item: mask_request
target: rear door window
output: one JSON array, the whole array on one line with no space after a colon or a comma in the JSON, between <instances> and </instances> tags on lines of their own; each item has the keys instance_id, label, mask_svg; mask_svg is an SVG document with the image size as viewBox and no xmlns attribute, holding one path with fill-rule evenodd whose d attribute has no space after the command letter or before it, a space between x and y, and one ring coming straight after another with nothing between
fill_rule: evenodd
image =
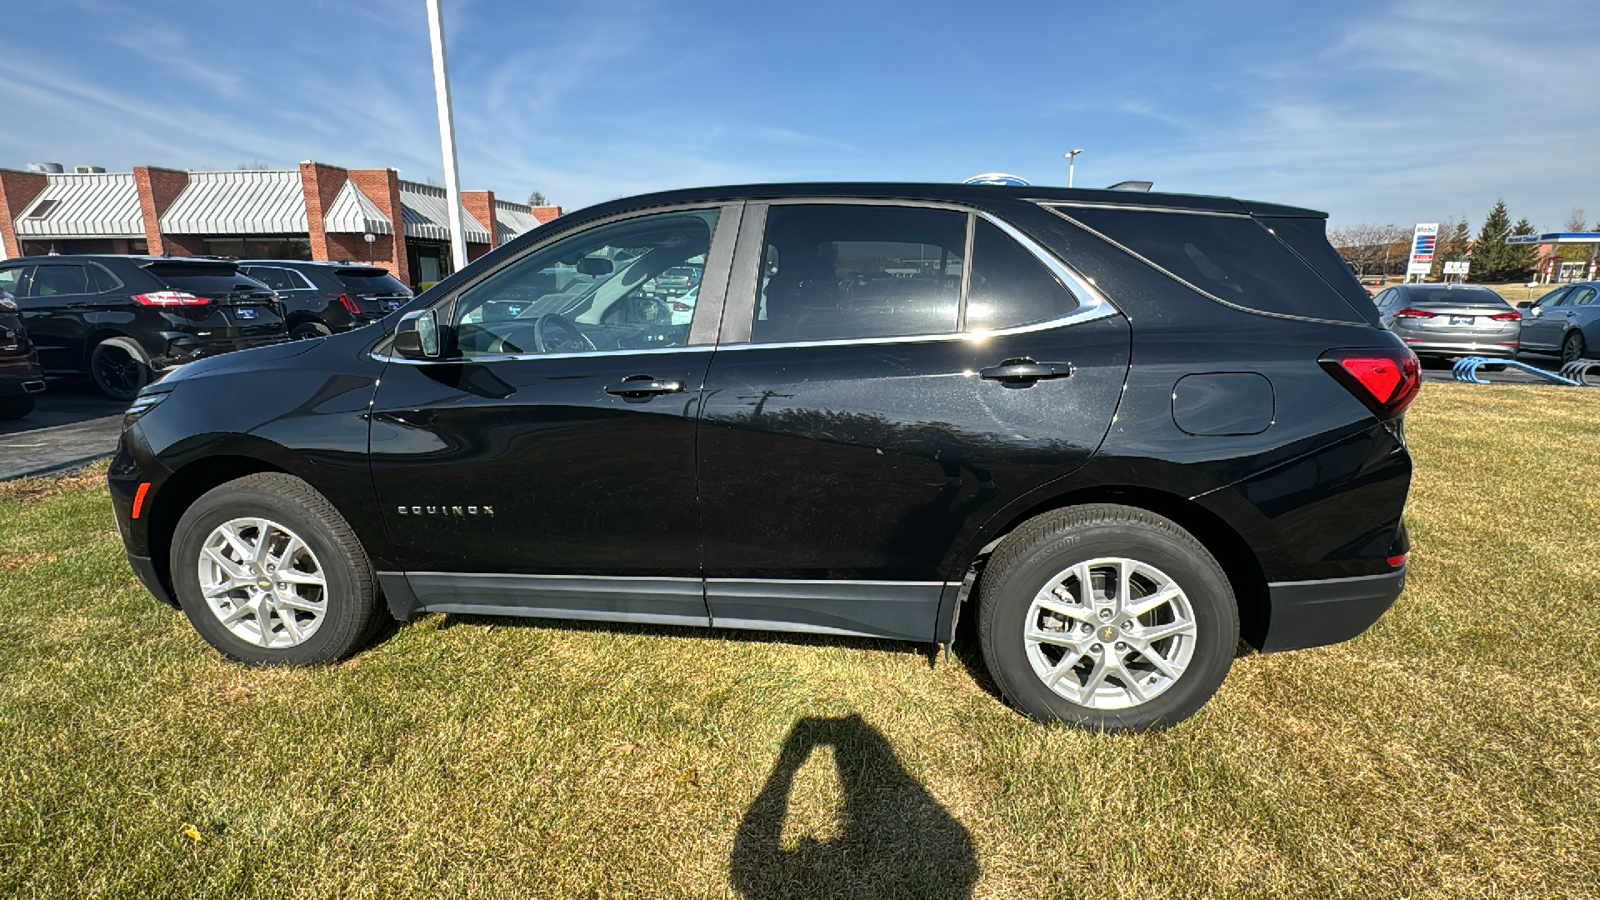
<instances>
[{"instance_id":1,"label":"rear door window","mask_svg":"<svg viewBox=\"0 0 1600 900\"><path fill-rule=\"evenodd\" d=\"M969 330L994 330L1034 323L1058 317L1072 311L1077 305L1077 300L1060 281L1040 260L993 224L979 219L974 236L973 264L966 311L965 327Z\"/></svg>"},{"instance_id":2,"label":"rear door window","mask_svg":"<svg viewBox=\"0 0 1600 900\"><path fill-rule=\"evenodd\" d=\"M1582 287L1573 289L1568 298L1567 305L1574 306L1581 306L1588 305L1593 302L1596 296L1596 290L1591 287Z\"/></svg>"},{"instance_id":3,"label":"rear door window","mask_svg":"<svg viewBox=\"0 0 1600 900\"><path fill-rule=\"evenodd\" d=\"M775 205L768 212L764 263L751 341L758 343L852 339L953 332L957 329L966 242L967 214L950 210L845 204Z\"/></svg>"},{"instance_id":4,"label":"rear door window","mask_svg":"<svg viewBox=\"0 0 1600 900\"><path fill-rule=\"evenodd\" d=\"M31 286L31 296L43 298L64 295L78 295L91 293L88 273L85 266L78 264L41 264L36 267Z\"/></svg>"},{"instance_id":5,"label":"rear door window","mask_svg":"<svg viewBox=\"0 0 1600 900\"><path fill-rule=\"evenodd\" d=\"M1057 213L1086 226L1129 249L1169 275L1204 294L1228 304L1267 313L1356 322L1372 314L1370 302L1363 309L1349 301L1322 276L1264 226L1248 215L1184 213L1131 208L1052 206ZM1301 228L1296 239L1304 244L1311 240Z\"/></svg>"},{"instance_id":6,"label":"rear door window","mask_svg":"<svg viewBox=\"0 0 1600 900\"><path fill-rule=\"evenodd\" d=\"M339 270L334 273L347 290L356 295L388 295L409 293L405 285L386 271L379 269L357 269L353 270Z\"/></svg>"}]
</instances>

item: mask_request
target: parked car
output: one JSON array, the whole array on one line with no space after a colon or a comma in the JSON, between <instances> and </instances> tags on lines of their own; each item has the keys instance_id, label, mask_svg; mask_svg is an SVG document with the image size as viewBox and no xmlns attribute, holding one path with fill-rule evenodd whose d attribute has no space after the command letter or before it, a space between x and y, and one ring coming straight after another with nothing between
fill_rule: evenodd
<instances>
[{"instance_id":1,"label":"parked car","mask_svg":"<svg viewBox=\"0 0 1600 900\"><path fill-rule=\"evenodd\" d=\"M1374 300L1384 326L1399 336L1424 363L1446 364L1452 358L1476 356L1494 359L1514 359L1521 344L1523 329L1523 316L1498 294L1487 287L1461 284L1418 283L1392 286L1380 293Z\"/></svg>"},{"instance_id":2,"label":"parked car","mask_svg":"<svg viewBox=\"0 0 1600 900\"><path fill-rule=\"evenodd\" d=\"M702 269L698 266L673 266L654 278L654 285L657 293L672 295L681 295L696 287L699 283Z\"/></svg>"},{"instance_id":3,"label":"parked car","mask_svg":"<svg viewBox=\"0 0 1600 900\"><path fill-rule=\"evenodd\" d=\"M37 352L23 324L19 307L10 292L0 290L0 420L16 419L27 415L33 410L35 403L34 395L46 390Z\"/></svg>"},{"instance_id":4,"label":"parked car","mask_svg":"<svg viewBox=\"0 0 1600 900\"><path fill-rule=\"evenodd\" d=\"M1558 354L1564 363L1592 357L1596 347L1600 347L1600 303L1595 302L1600 292L1600 282L1581 282L1562 286L1529 303L1519 303L1517 307L1526 313L1522 321L1522 350L1535 352Z\"/></svg>"},{"instance_id":5,"label":"parked car","mask_svg":"<svg viewBox=\"0 0 1600 900\"><path fill-rule=\"evenodd\" d=\"M238 263L241 271L276 291L284 301L290 337L296 339L318 337L366 325L382 317L410 300L413 293L382 267L345 263L275 260L245 260Z\"/></svg>"},{"instance_id":6,"label":"parked car","mask_svg":"<svg viewBox=\"0 0 1600 900\"><path fill-rule=\"evenodd\" d=\"M97 255L21 257L0 262L0 288L14 295L46 371L52 374L89 374L102 393L114 399L130 400L158 374L180 364L234 350L280 342L286 338L282 308L275 295L262 284L240 274L233 262L213 259Z\"/></svg>"},{"instance_id":7,"label":"parked car","mask_svg":"<svg viewBox=\"0 0 1600 900\"><path fill-rule=\"evenodd\" d=\"M1224 198L1067 189L867 184L702 188L607 202L500 246L373 328L196 363L143 391L130 410L108 483L131 566L155 596L181 607L201 636L228 657L262 663L327 663L357 652L381 617L455 612L865 636L949 644L960 616L975 617L983 656L1004 698L1030 716L1110 729L1165 726L1193 714L1223 682L1241 637L1266 652L1343 642L1369 627L1402 591L1409 543L1402 516L1412 467L1400 418L1421 384L1417 358L1389 331L1326 240L1324 213ZM689 323L677 326L643 290L649 280L703 253L706 270Z\"/></svg>"}]
</instances>

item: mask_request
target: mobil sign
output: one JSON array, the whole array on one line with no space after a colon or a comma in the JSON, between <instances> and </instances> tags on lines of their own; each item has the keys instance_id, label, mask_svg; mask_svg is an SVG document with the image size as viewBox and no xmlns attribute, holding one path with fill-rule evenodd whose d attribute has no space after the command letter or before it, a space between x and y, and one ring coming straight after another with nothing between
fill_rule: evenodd
<instances>
[{"instance_id":1,"label":"mobil sign","mask_svg":"<svg viewBox=\"0 0 1600 900\"><path fill-rule=\"evenodd\" d=\"M1431 269L1434 257L1439 227L1439 223L1420 223L1415 226L1407 275L1427 275Z\"/></svg>"}]
</instances>

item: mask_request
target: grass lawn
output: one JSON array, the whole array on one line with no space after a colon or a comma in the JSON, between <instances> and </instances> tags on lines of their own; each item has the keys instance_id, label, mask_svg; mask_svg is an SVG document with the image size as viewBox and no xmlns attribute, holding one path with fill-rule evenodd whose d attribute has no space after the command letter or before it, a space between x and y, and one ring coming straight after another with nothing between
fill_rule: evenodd
<instances>
[{"instance_id":1,"label":"grass lawn","mask_svg":"<svg viewBox=\"0 0 1600 900\"><path fill-rule=\"evenodd\" d=\"M1409 513L1414 544L1408 592L1370 632L1340 647L1239 659L1217 698L1194 719L1164 734L1101 736L1028 722L996 701L972 650L932 666L925 649L899 644L434 616L402 628L344 665L324 669L252 669L222 661L175 612L148 598L124 563L100 476L0 486L0 896L257 897L975 896L1008 898L1150 896L1596 896L1600 890L1600 390L1427 384L1407 420L1418 468Z\"/></svg>"}]
</instances>

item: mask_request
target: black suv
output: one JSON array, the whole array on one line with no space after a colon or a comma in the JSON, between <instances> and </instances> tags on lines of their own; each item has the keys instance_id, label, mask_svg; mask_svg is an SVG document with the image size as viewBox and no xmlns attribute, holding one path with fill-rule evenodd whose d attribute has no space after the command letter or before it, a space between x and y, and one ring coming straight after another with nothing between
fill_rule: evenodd
<instances>
[{"instance_id":1,"label":"black suv","mask_svg":"<svg viewBox=\"0 0 1600 900\"><path fill-rule=\"evenodd\" d=\"M1004 697L1031 716L1113 729L1168 725L1196 711L1224 680L1241 638L1268 652L1346 641L1371 625L1402 591L1408 542L1402 516L1412 468L1400 417L1420 386L1417 358L1376 322L1375 309L1325 239L1323 213L1225 198L998 186L837 184L704 188L604 203L504 245L437 285L377 328L200 362L145 390L133 406L108 481L130 561L151 592L180 606L203 637L231 658L320 664L354 653L386 613L456 612L854 635L948 644L961 615L975 616L981 649ZM701 255L705 265L691 321L679 325L646 287L654 277Z\"/></svg>"},{"instance_id":2,"label":"black suv","mask_svg":"<svg viewBox=\"0 0 1600 900\"><path fill-rule=\"evenodd\" d=\"M240 271L273 289L284 302L290 336L294 339L319 337L366 325L397 309L412 299L412 293L385 269L373 266L344 263L277 260L245 260L238 263Z\"/></svg>"},{"instance_id":3,"label":"black suv","mask_svg":"<svg viewBox=\"0 0 1600 900\"><path fill-rule=\"evenodd\" d=\"M20 418L34 409L34 395L46 389L37 353L23 324L19 307L9 292L0 289L0 420Z\"/></svg>"},{"instance_id":4,"label":"black suv","mask_svg":"<svg viewBox=\"0 0 1600 900\"><path fill-rule=\"evenodd\" d=\"M239 274L233 262L201 258L166 258L104 255L92 256L50 255L0 261L0 288L13 294L48 374L89 374L104 395L128 401L158 373L187 362L229 351L280 342L287 338L280 305L272 292L260 283Z\"/></svg>"}]
</instances>

